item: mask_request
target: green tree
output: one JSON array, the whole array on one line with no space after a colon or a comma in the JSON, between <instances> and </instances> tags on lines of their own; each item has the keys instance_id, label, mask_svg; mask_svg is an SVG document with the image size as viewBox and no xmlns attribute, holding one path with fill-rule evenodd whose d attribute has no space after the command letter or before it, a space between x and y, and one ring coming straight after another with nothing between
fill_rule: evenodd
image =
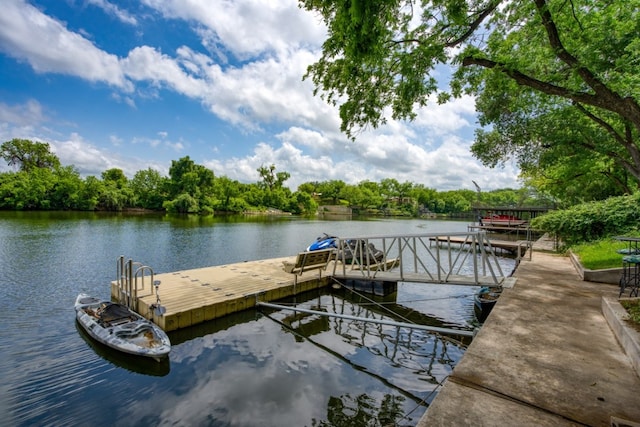
<instances>
[{"instance_id":1,"label":"green tree","mask_svg":"<svg viewBox=\"0 0 640 427\"><path fill-rule=\"evenodd\" d=\"M103 181L94 176L87 176L84 181L84 184L80 193L80 203L79 208L85 210L94 210L98 208L101 194L104 192L105 185Z\"/></svg>"},{"instance_id":2,"label":"green tree","mask_svg":"<svg viewBox=\"0 0 640 427\"><path fill-rule=\"evenodd\" d=\"M342 191L346 188L346 183L341 180L329 180L331 181L326 181L319 184L318 189L322 199L330 201L334 205L338 204L341 197Z\"/></svg>"},{"instance_id":3,"label":"green tree","mask_svg":"<svg viewBox=\"0 0 640 427\"><path fill-rule=\"evenodd\" d=\"M179 212L186 212L193 213L197 212L212 213L215 200L211 197L214 190L214 172L202 165L196 164L187 156L173 162L169 170L169 200L165 201L165 208Z\"/></svg>"},{"instance_id":4,"label":"green tree","mask_svg":"<svg viewBox=\"0 0 640 427\"><path fill-rule=\"evenodd\" d=\"M285 182L290 178L290 174L287 172L275 172L276 168L273 164L268 167L261 166L256 170L260 173L261 180L259 184L264 188L270 191L277 189L282 188Z\"/></svg>"},{"instance_id":5,"label":"green tree","mask_svg":"<svg viewBox=\"0 0 640 427\"><path fill-rule=\"evenodd\" d=\"M312 196L315 196L319 184L316 180L316 182L307 182L300 185L298 187L297 191L307 193Z\"/></svg>"},{"instance_id":6,"label":"green tree","mask_svg":"<svg viewBox=\"0 0 640 427\"><path fill-rule=\"evenodd\" d=\"M193 196L197 196L210 193L213 188L214 178L214 172L202 165L198 165L187 156L173 162L169 170L171 193L172 197L185 192Z\"/></svg>"},{"instance_id":7,"label":"green tree","mask_svg":"<svg viewBox=\"0 0 640 427\"><path fill-rule=\"evenodd\" d=\"M71 166L64 167L60 166L55 169L53 186L50 192L50 197L52 208L66 210L81 210L83 205L82 200L82 194L84 183L79 173L75 167Z\"/></svg>"},{"instance_id":8,"label":"green tree","mask_svg":"<svg viewBox=\"0 0 640 427\"><path fill-rule=\"evenodd\" d=\"M113 168L102 172L101 176L103 180L106 184L111 185L117 189L121 189L126 187L128 183L128 179L122 170L118 168Z\"/></svg>"},{"instance_id":9,"label":"green tree","mask_svg":"<svg viewBox=\"0 0 640 427\"><path fill-rule=\"evenodd\" d=\"M231 212L240 212L246 208L246 205L240 202L237 197L240 195L241 189L240 183L225 176L215 178L214 187L214 192L218 201L215 207L217 210Z\"/></svg>"},{"instance_id":10,"label":"green tree","mask_svg":"<svg viewBox=\"0 0 640 427\"><path fill-rule=\"evenodd\" d=\"M106 210L120 211L128 207L133 206L134 202L134 197L132 189L128 186L128 179L122 170L118 168L112 168L103 172L101 175L104 185L102 192L99 197L99 207Z\"/></svg>"},{"instance_id":11,"label":"green tree","mask_svg":"<svg viewBox=\"0 0 640 427\"><path fill-rule=\"evenodd\" d=\"M133 194L133 198L135 206L147 209L158 210L162 209L162 204L164 200L165 192L167 185L167 178L163 177L159 172L151 168L136 172L133 178L129 183L131 189Z\"/></svg>"},{"instance_id":12,"label":"green tree","mask_svg":"<svg viewBox=\"0 0 640 427\"><path fill-rule=\"evenodd\" d=\"M298 191L291 196L288 211L294 214L307 214L316 213L318 206L316 202L311 195L306 192Z\"/></svg>"},{"instance_id":13,"label":"green tree","mask_svg":"<svg viewBox=\"0 0 640 427\"><path fill-rule=\"evenodd\" d=\"M381 208L384 202L384 200L381 193L380 184L375 182L369 181L362 181L356 186L361 190L362 194L362 199L361 206L364 208Z\"/></svg>"},{"instance_id":14,"label":"green tree","mask_svg":"<svg viewBox=\"0 0 640 427\"><path fill-rule=\"evenodd\" d=\"M426 187L422 184L415 184L411 192L412 197L416 200L418 204L429 208L432 201L436 198L437 190Z\"/></svg>"},{"instance_id":15,"label":"green tree","mask_svg":"<svg viewBox=\"0 0 640 427\"><path fill-rule=\"evenodd\" d=\"M182 193L174 199L163 203L163 207L169 212L180 213L200 213L201 208L198 202L195 198L190 195L186 193Z\"/></svg>"},{"instance_id":16,"label":"green tree","mask_svg":"<svg viewBox=\"0 0 640 427\"><path fill-rule=\"evenodd\" d=\"M52 209L52 204L50 198L54 185L55 179L53 170L45 168L34 168L31 172L21 171L8 175L10 178L10 182L6 182L2 190L2 198L11 209L22 210L31 210Z\"/></svg>"},{"instance_id":17,"label":"green tree","mask_svg":"<svg viewBox=\"0 0 640 427\"><path fill-rule=\"evenodd\" d=\"M481 126L490 126L491 130L479 132L472 151L485 165L494 166L514 156L525 166L535 164L551 143L541 132L545 124L552 123L559 111L581 119L565 123L564 127L578 128L590 124L585 133L598 136L587 138L580 134L583 149L609 158L640 182L640 110L637 65L640 61L640 20L637 15L640 0L540 0L522 1L492 0L423 0L419 2L396 0L301 0L302 7L320 13L329 29L321 57L306 73L328 102L339 105L343 131L353 138L363 126L385 124L385 109L390 108L394 119L413 119L415 110L437 99L440 103L465 93L476 95ZM435 77L438 66L444 64L455 66L450 92L442 91Z\"/></svg>"},{"instance_id":18,"label":"green tree","mask_svg":"<svg viewBox=\"0 0 640 427\"><path fill-rule=\"evenodd\" d=\"M35 142L23 139L13 139L3 143L0 147L0 154L3 159L7 161L9 166L18 166L20 170L28 172L36 168L44 168L53 169L61 165L57 156L50 151L50 147L48 143Z\"/></svg>"}]
</instances>

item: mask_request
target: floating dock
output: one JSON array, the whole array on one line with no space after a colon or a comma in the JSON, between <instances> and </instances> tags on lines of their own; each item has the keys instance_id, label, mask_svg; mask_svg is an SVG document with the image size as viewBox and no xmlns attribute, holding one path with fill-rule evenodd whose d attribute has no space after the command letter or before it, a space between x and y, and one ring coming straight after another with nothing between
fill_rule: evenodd
<instances>
[{"instance_id":1,"label":"floating dock","mask_svg":"<svg viewBox=\"0 0 640 427\"><path fill-rule=\"evenodd\" d=\"M134 310L153 321L165 331L171 331L184 328L231 314L256 307L257 301L270 302L279 300L312 290L326 287L332 282L335 261L329 262L326 269L309 270L298 276L286 271L286 267L295 261L296 256L245 262L158 274L138 288ZM399 281L399 275L384 275L384 278L369 280L364 278L359 269L355 269L351 275L338 275L334 276L347 281L360 280L372 288L371 293L376 293L372 281L383 285L390 281ZM113 300L122 301L122 291L117 281L112 281L111 286L111 295ZM161 316L154 312L154 305L158 303L165 309ZM159 282L158 295L152 285L154 281ZM421 278L414 276L406 279L416 281ZM397 263L397 260L391 260L390 264ZM427 279L421 276L423 282Z\"/></svg>"},{"instance_id":2,"label":"floating dock","mask_svg":"<svg viewBox=\"0 0 640 427\"><path fill-rule=\"evenodd\" d=\"M295 275L285 272L284 263L289 262L296 257L287 257L245 262L174 272L156 274L138 291L136 312L151 319L165 331L172 331L221 317L225 315L255 307L257 295L263 301L273 301L311 290L326 286L329 281L322 271L310 271L299 276L294 284ZM112 299L119 300L121 291L115 280L111 285ZM157 297L165 311L161 316L154 313L153 305L157 303ZM152 286L152 281L159 281L158 296Z\"/></svg>"}]
</instances>

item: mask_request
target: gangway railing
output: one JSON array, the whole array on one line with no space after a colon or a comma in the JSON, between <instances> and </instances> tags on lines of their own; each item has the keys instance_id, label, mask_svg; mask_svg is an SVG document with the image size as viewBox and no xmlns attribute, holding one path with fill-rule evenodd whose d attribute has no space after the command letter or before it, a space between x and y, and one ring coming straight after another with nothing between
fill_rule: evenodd
<instances>
[{"instance_id":1,"label":"gangway railing","mask_svg":"<svg viewBox=\"0 0 640 427\"><path fill-rule=\"evenodd\" d=\"M117 298L119 302L136 311L138 310L137 303L139 297L149 296L154 294L154 284L157 292L158 284L154 279L154 273L152 268L139 262L135 262L131 259L125 261L125 256L120 256L117 260L117 271L116 278L118 293ZM147 290L145 282L146 278L150 278L149 290L145 293L141 293Z\"/></svg>"},{"instance_id":2,"label":"gangway railing","mask_svg":"<svg viewBox=\"0 0 640 427\"><path fill-rule=\"evenodd\" d=\"M364 279L387 278L391 275L402 281L422 281L432 283L461 283L479 285L493 284L500 285L505 278L490 240L484 231L469 231L463 232L418 234L394 236L349 237L338 239L337 257L333 272L334 276L359 276Z\"/></svg>"}]
</instances>

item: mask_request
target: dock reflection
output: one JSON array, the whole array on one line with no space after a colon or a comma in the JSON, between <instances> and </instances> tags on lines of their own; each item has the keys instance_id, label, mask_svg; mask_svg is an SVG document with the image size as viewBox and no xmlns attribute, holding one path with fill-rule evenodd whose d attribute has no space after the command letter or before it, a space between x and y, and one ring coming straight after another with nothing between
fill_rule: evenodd
<instances>
[{"instance_id":1,"label":"dock reflection","mask_svg":"<svg viewBox=\"0 0 640 427\"><path fill-rule=\"evenodd\" d=\"M377 302L372 303L370 299L345 289L316 293L309 293L282 302L313 310L357 316L364 320L352 320L299 312L280 311L263 309L267 316L281 325L284 331L293 334L297 342L306 340L324 352L348 364L353 368L364 373L397 392L405 399L412 401L417 405L426 406L448 374L453 368L472 339L465 336L449 336L401 327L368 323L366 319L380 318L437 326L450 326L450 324L395 302L395 295L383 297L375 296ZM342 396L331 400L338 406L358 404L363 396ZM404 377L407 371L418 377L420 384L427 387L416 388L416 383L408 383ZM346 343L349 351L344 351ZM336 408L328 408L331 413Z\"/></svg>"}]
</instances>

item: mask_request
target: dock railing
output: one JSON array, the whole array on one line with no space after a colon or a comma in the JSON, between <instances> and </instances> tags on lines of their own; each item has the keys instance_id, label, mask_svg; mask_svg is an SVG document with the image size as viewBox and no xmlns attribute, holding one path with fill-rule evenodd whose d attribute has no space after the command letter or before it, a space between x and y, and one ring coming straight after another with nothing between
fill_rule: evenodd
<instances>
[{"instance_id":1,"label":"dock railing","mask_svg":"<svg viewBox=\"0 0 640 427\"><path fill-rule=\"evenodd\" d=\"M391 275L401 281L420 281L432 283L460 283L478 285L492 284L500 285L505 278L490 240L483 231L460 232L387 236L353 237L340 238L338 242L337 261L334 266L334 276L359 276L365 279L387 278ZM456 242L451 242L452 238L456 238Z\"/></svg>"}]
</instances>

